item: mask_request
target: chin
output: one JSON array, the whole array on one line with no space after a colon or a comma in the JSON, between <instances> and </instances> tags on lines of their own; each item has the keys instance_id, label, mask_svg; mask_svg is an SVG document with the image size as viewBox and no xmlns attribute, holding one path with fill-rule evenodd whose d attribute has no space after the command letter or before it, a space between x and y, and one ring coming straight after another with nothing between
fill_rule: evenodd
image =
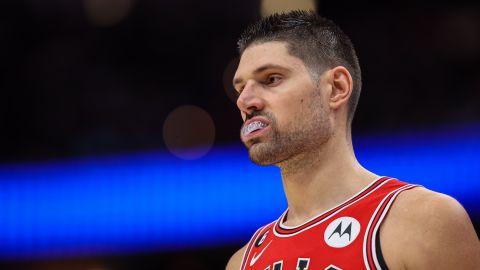
<instances>
[{"instance_id":1,"label":"chin","mask_svg":"<svg viewBox=\"0 0 480 270\"><path fill-rule=\"evenodd\" d=\"M274 163L268 160L260 159L257 158L257 157L250 155L250 160L257 165L263 166L267 166L275 164Z\"/></svg>"},{"instance_id":2,"label":"chin","mask_svg":"<svg viewBox=\"0 0 480 270\"><path fill-rule=\"evenodd\" d=\"M271 151L275 149L269 149L263 145L257 143L250 146L248 150L249 154L249 156L252 162L258 165L265 166L276 164L278 161L278 155L275 154L276 151Z\"/></svg>"}]
</instances>

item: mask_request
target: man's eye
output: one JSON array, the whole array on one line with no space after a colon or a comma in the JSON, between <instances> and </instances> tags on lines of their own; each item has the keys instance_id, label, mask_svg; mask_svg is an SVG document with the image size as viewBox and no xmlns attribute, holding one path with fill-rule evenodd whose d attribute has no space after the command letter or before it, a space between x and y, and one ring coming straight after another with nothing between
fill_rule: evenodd
<instances>
[{"instance_id":1,"label":"man's eye","mask_svg":"<svg viewBox=\"0 0 480 270\"><path fill-rule=\"evenodd\" d=\"M268 85L273 85L278 84L281 80L282 78L280 76L276 75L271 75L273 76L269 76L266 81Z\"/></svg>"}]
</instances>

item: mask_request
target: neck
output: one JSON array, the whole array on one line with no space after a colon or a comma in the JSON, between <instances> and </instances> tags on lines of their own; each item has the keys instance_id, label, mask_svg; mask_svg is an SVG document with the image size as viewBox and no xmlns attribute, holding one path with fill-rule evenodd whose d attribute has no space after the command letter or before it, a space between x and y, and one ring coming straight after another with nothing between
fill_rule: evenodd
<instances>
[{"instance_id":1,"label":"neck","mask_svg":"<svg viewBox=\"0 0 480 270\"><path fill-rule=\"evenodd\" d=\"M346 200L358 192L378 177L365 169L356 160L351 142L347 136L333 136L328 141L323 144L317 149L299 154L279 164L281 171L284 188L288 202L289 211L285 225L293 226L298 225L327 210L332 208Z\"/></svg>"}]
</instances>

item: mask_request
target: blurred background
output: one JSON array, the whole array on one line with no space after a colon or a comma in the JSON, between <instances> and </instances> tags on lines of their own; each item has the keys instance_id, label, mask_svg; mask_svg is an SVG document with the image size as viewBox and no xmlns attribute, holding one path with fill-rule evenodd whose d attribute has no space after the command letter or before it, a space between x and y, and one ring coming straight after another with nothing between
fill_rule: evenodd
<instances>
[{"instance_id":1,"label":"blurred background","mask_svg":"<svg viewBox=\"0 0 480 270\"><path fill-rule=\"evenodd\" d=\"M378 174L389 175L451 195L463 204L479 233L480 215L480 104L480 4L473 1L399 1L376 5L355 1L319 1L255 0L229 1L75 0L32 0L28 1L1 1L0 6L0 59L1 63L0 134L0 269L73 269L96 270L137 269L223 269L231 255L248 241L258 227L277 218L286 208L278 169L252 165L238 138L241 119L236 108L231 80L237 64L236 40L245 26L271 12L292 9L316 9L318 13L334 20L351 38L356 47L363 73L363 92L353 126L354 144L360 162Z\"/></svg>"}]
</instances>

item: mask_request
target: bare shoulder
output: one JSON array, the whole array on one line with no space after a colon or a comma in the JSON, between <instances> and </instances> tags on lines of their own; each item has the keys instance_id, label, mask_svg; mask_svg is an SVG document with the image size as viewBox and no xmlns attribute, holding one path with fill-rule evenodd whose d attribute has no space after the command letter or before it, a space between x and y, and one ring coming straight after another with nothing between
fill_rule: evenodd
<instances>
[{"instance_id":1,"label":"bare shoulder","mask_svg":"<svg viewBox=\"0 0 480 270\"><path fill-rule=\"evenodd\" d=\"M480 265L480 243L469 217L463 207L453 198L443 194L434 192L424 188L419 187L401 193L396 200L382 225L380 235L382 249L387 265L392 269L478 269Z\"/></svg>"},{"instance_id":2,"label":"bare shoulder","mask_svg":"<svg viewBox=\"0 0 480 270\"><path fill-rule=\"evenodd\" d=\"M240 269L243 257L246 247L247 246L244 246L235 253L230 259L226 267L226 270L238 270Z\"/></svg>"}]
</instances>

